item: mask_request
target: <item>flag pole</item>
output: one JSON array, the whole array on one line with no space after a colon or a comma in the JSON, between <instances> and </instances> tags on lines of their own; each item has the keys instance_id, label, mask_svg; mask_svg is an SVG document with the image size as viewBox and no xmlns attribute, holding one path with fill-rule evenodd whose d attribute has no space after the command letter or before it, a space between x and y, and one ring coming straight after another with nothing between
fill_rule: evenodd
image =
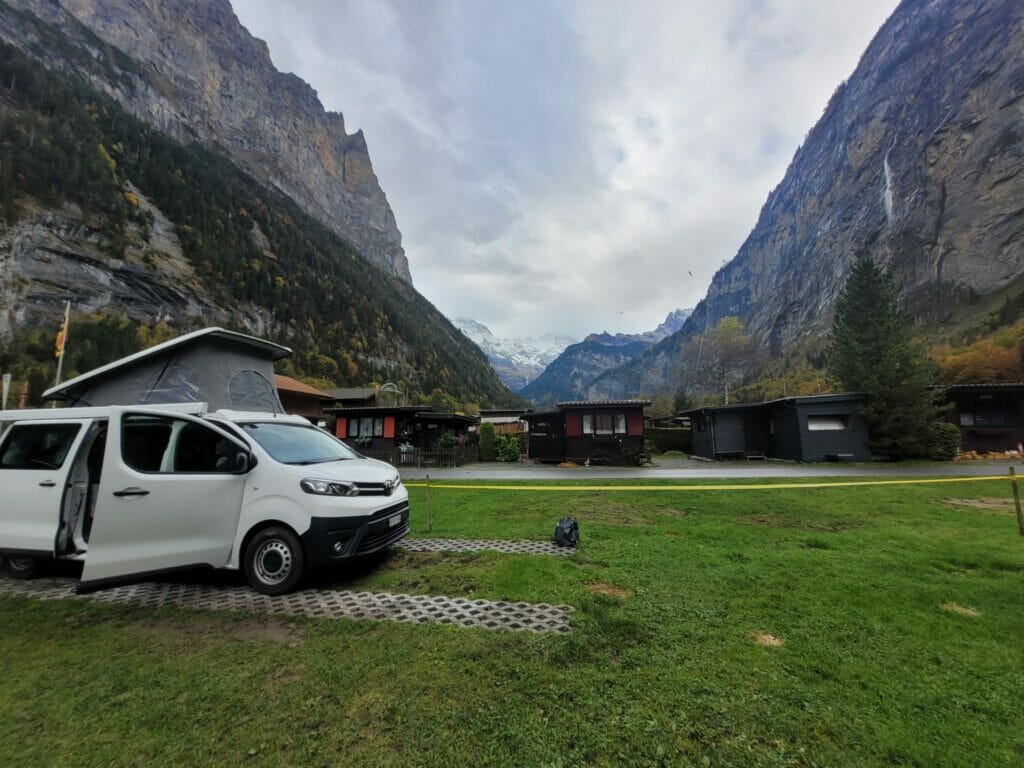
<instances>
[{"instance_id":1,"label":"flag pole","mask_svg":"<svg viewBox=\"0 0 1024 768\"><path fill-rule=\"evenodd\" d=\"M66 304L63 323L58 336L58 348L57 352L58 362L55 384L54 386L58 386L61 382L63 364L66 346L69 334L69 330L70 308L71 302L69 299ZM56 400L51 407L56 407Z\"/></svg>"}]
</instances>

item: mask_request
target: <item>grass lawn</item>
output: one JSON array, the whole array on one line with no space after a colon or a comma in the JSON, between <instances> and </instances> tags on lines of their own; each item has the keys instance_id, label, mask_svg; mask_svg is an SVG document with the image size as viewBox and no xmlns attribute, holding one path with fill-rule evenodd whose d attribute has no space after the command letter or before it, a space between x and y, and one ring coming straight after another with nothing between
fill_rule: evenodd
<instances>
[{"instance_id":1,"label":"grass lawn","mask_svg":"<svg viewBox=\"0 0 1024 768\"><path fill-rule=\"evenodd\" d=\"M562 514L580 519L582 542L574 557L396 553L372 571L336 575L331 582L343 587L572 604L576 609L572 635L550 636L376 622L264 619L260 617L0 598L0 765L201 765L303 766L464 765L815 765L1018 766L1024 764L1024 539L1018 535L1006 482L833 489L631 493L440 490L433 490L433 537L547 538ZM427 535L425 491L413 488L414 536Z\"/></svg>"}]
</instances>

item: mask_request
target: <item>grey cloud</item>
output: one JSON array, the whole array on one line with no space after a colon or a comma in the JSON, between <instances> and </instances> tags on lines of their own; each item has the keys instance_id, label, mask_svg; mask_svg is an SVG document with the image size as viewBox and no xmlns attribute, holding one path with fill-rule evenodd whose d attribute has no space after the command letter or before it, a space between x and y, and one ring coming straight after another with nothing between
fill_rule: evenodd
<instances>
[{"instance_id":1,"label":"grey cloud","mask_svg":"<svg viewBox=\"0 0 1024 768\"><path fill-rule=\"evenodd\" d=\"M398 220L417 287L447 315L477 318L500 334L585 333L599 329L635 331L653 328L670 309L699 301L712 275L746 238L767 195L839 82L850 74L872 35L897 0L868 0L855 4L797 0L723 0L719 3L658 1L631 3L590 0L452 0L307 0L290 4L286 15L275 0L234 0L242 24L267 41L276 66L309 80L328 108L344 112L348 130L364 129L376 171Z\"/></svg>"}]
</instances>

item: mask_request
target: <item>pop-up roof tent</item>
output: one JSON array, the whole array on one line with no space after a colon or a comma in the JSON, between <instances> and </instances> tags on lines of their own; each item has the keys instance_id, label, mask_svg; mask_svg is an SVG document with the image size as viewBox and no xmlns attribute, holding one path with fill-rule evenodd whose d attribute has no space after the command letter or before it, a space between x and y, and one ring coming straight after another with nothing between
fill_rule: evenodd
<instances>
[{"instance_id":1,"label":"pop-up roof tent","mask_svg":"<svg viewBox=\"0 0 1024 768\"><path fill-rule=\"evenodd\" d=\"M290 349L265 340L216 327L210 327L178 337L95 369L43 392L44 399L63 401L69 406L94 406L206 402L212 411L223 408L237 410L284 412L273 382L273 362L292 354Z\"/></svg>"}]
</instances>

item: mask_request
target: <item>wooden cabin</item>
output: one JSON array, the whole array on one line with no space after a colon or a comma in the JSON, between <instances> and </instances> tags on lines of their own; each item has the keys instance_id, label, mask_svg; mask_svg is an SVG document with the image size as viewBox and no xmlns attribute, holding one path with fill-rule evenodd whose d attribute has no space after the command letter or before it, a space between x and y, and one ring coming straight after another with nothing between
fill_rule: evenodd
<instances>
[{"instance_id":1,"label":"wooden cabin","mask_svg":"<svg viewBox=\"0 0 1024 768\"><path fill-rule=\"evenodd\" d=\"M493 425L497 434L510 434L517 435L527 431L527 424L524 418L527 411L523 409L481 409L479 413L480 424L489 423Z\"/></svg>"},{"instance_id":2,"label":"wooden cabin","mask_svg":"<svg viewBox=\"0 0 1024 768\"><path fill-rule=\"evenodd\" d=\"M856 393L785 398L761 403L747 403L691 409L680 414L691 418L693 454L711 459L744 458L769 458L808 462L833 461L867 461L871 459L867 424L862 414L863 397Z\"/></svg>"},{"instance_id":3,"label":"wooden cabin","mask_svg":"<svg viewBox=\"0 0 1024 768\"><path fill-rule=\"evenodd\" d=\"M470 433L476 424L475 418L458 414L442 413L430 406L333 407L325 410L335 416L334 434L364 454L389 460L396 451L400 454L404 450L436 452L441 436L449 431L458 442L467 442Z\"/></svg>"},{"instance_id":4,"label":"wooden cabin","mask_svg":"<svg viewBox=\"0 0 1024 768\"><path fill-rule=\"evenodd\" d=\"M558 403L557 409L525 413L523 417L529 425L528 456L535 461L554 463L569 461L579 464L640 464L644 451L644 409L651 402L643 400L621 400L617 401L572 401Z\"/></svg>"},{"instance_id":5,"label":"wooden cabin","mask_svg":"<svg viewBox=\"0 0 1024 768\"><path fill-rule=\"evenodd\" d=\"M319 390L291 377L275 374L274 383L285 411L290 414L303 416L318 426L324 424L325 415L324 408L333 402L334 398L326 392Z\"/></svg>"},{"instance_id":6,"label":"wooden cabin","mask_svg":"<svg viewBox=\"0 0 1024 768\"><path fill-rule=\"evenodd\" d=\"M1024 442L1024 383L1007 383L1003 384L964 384L952 385L946 388L946 398L951 407L947 414L948 420L959 427L961 435L961 450L981 452L1019 450Z\"/></svg>"}]
</instances>

